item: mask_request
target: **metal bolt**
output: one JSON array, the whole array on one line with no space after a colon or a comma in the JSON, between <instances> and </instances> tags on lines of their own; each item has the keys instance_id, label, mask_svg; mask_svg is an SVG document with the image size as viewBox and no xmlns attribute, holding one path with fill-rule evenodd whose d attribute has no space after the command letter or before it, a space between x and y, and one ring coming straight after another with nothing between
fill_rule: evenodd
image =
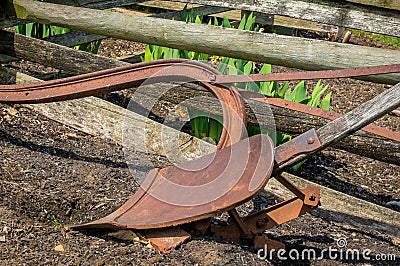
<instances>
[{"instance_id":1,"label":"metal bolt","mask_svg":"<svg viewBox=\"0 0 400 266\"><path fill-rule=\"evenodd\" d=\"M309 144L313 144L315 140L313 137L309 137L307 140L308 145Z\"/></svg>"}]
</instances>

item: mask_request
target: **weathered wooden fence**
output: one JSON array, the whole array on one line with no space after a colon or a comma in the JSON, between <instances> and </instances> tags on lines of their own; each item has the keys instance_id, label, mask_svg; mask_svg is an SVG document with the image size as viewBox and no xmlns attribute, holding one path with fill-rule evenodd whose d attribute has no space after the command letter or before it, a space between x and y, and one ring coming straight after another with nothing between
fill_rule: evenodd
<instances>
[{"instance_id":1,"label":"weathered wooden fence","mask_svg":"<svg viewBox=\"0 0 400 266\"><path fill-rule=\"evenodd\" d=\"M400 62L400 51L382 49L307 39L290 37L258 32L250 32L204 25L198 25L152 17L146 17L135 14L126 14L66 6L56 6L46 3L27 0L8 0L3 5L8 14L13 14L18 18L61 26L68 27L75 30L135 41L232 57L304 69L332 69L396 63ZM396 9L387 9L379 7L341 1L278 1L259 1L255 3L251 1L238 2L233 0L221 1L192 0L187 2L211 5L283 15L336 25L398 36L400 35L400 11ZM109 7L114 1L63 1L64 4L83 5L100 8ZM390 74L365 78L373 81L391 84L400 82L400 74ZM132 1L115 1L115 4L132 4ZM126 25L135 25L130 28Z\"/></svg>"},{"instance_id":2,"label":"weathered wooden fence","mask_svg":"<svg viewBox=\"0 0 400 266\"><path fill-rule=\"evenodd\" d=\"M146 15L142 13L125 9L123 13L103 11L101 10L120 6L138 4L149 7L160 5L160 1L96 0L51 0L43 2L24 0L2 0L0 12L0 27L4 28L28 21L33 21L67 27L79 31L43 40L34 39L5 31L0 31L0 60L10 60L23 59L64 70L75 75L128 64L120 61L71 49L60 45L72 46L110 36L117 38L239 58L305 69L331 69L400 63L400 51L375 48L256 32L249 32L203 25L198 25L163 19L167 18L178 17L180 8L173 8L176 4L168 6L162 5L168 12L155 15ZM191 3L190 7L205 15L221 13L240 17L241 12L254 11L263 23L298 28L326 31L347 27L400 37L400 1L356 0L342 1L320 0L282 0L278 1L232 0L179 0L180 2ZM120 135L116 120L124 118L123 112L110 104L95 98L89 98L70 102L30 106L37 111L71 126L92 134L101 134L112 139ZM361 131L335 145L336 147L376 159L396 164L400 164L399 142L382 138ZM348 209L347 203L350 199L343 200L344 195L332 197L337 192L326 192L324 206L329 211L326 215L333 219L330 215L333 211L354 215L363 220L356 222L358 226L363 224L370 227L370 219L383 223L389 232L398 232L398 214L366 202L356 203L361 206L358 210ZM276 107L271 107L276 120L277 130L296 134L313 127L318 127L326 123L326 120L299 112ZM32 78L23 77L8 69L0 68L0 81L5 82L13 81L34 82ZM392 74L365 78L372 81L390 84L400 82L400 74ZM56 112L75 109L81 111L77 117L71 110L69 117ZM143 124L144 118L131 114L139 128ZM335 204L339 203L346 202L345 209ZM178 148L192 151L190 146ZM171 103L181 99L170 98ZM262 109L261 104L254 102L254 106L258 105ZM50 4L63 4L63 7ZM203 103L198 103L197 107L201 107ZM249 116L250 123L254 117Z\"/></svg>"}]
</instances>

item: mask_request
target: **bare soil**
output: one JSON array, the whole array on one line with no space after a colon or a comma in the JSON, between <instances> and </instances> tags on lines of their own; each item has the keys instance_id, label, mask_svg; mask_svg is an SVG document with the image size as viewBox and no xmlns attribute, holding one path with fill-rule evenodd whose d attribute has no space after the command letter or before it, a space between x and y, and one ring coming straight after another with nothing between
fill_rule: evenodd
<instances>
[{"instance_id":1,"label":"bare soil","mask_svg":"<svg viewBox=\"0 0 400 266\"><path fill-rule=\"evenodd\" d=\"M137 185L127 167L122 147L110 141L88 135L48 119L21 106L0 104L0 181L0 265L7 265L204 265L399 265L400 255L400 233L392 235L373 230L360 230L347 224L337 223L321 218L316 211L266 232L267 237L286 243L287 250L314 250L320 259L283 260L275 256L270 260L260 259L253 248L210 236L195 237L167 255L158 254L139 243L123 241L107 236L107 232L99 233L83 233L71 230L69 226L103 217L116 209L134 193ZM343 192L384 206L387 201L400 200L400 166L381 162L333 149L328 149L317 154L307 161L296 174L302 177ZM333 93L333 110L343 114L382 91L388 86L347 79L323 81ZM116 57L133 54L144 46L135 43L110 39L102 43L99 54ZM347 259L343 252L335 258L327 253L323 249L339 249L337 239L344 239L348 242L346 248L371 251L367 258ZM33 75L47 73L53 73L53 69L45 69L29 62L22 62L12 66ZM400 117L387 115L376 123L400 132ZM145 154L135 154L141 172L146 172L153 167L144 162ZM396 256L396 260L377 260L378 256L391 255ZM242 207L249 211L253 208L255 200ZM289 71L285 68L276 67L274 71Z\"/></svg>"}]
</instances>

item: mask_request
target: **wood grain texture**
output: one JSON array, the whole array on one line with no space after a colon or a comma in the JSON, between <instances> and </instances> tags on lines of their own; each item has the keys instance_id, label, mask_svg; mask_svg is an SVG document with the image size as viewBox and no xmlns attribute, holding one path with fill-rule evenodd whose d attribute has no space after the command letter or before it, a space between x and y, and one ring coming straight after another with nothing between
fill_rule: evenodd
<instances>
[{"instance_id":1,"label":"wood grain texture","mask_svg":"<svg viewBox=\"0 0 400 266\"><path fill-rule=\"evenodd\" d=\"M258 101L245 99L247 119L250 124L258 125L266 129L275 130L293 135L297 135L307 131L312 128L318 129L330 122L330 120L304 113L287 109L272 105L267 105ZM400 142L382 137L366 132L360 130L354 134L349 136L334 144L334 147L359 155L395 164L400 165ZM181 104L182 106L199 110L214 115L212 116L222 117L222 111L220 105L214 102L210 93L198 86L185 85L173 88L170 92L164 94L162 100L166 103L173 105ZM161 88L167 89L172 86L168 84L162 84L156 87L147 86L139 91L144 94L141 98L151 101L155 101L155 96ZM158 111L156 107L152 112L162 117L166 115L162 111ZM196 100L187 100L188 98L196 96Z\"/></svg>"},{"instance_id":2,"label":"wood grain texture","mask_svg":"<svg viewBox=\"0 0 400 266\"><path fill-rule=\"evenodd\" d=\"M122 144L124 138L138 141L134 146L137 151L152 155L165 157L174 162L181 162L184 160L193 159L212 152L216 151L216 146L210 144L179 131L161 124L150 119L95 97L88 97L80 99L46 104L25 104L24 106L41 114L51 119L91 135L113 140L118 144ZM8 82L23 83L34 83L42 81L11 69L0 67L0 78ZM144 138L145 142L140 143L139 134Z\"/></svg>"},{"instance_id":3,"label":"wood grain texture","mask_svg":"<svg viewBox=\"0 0 400 266\"><path fill-rule=\"evenodd\" d=\"M14 47L10 44L3 50L8 51L15 50L14 56L27 60L68 71L74 74L82 74L124 65L127 65L127 63L61 46L19 35L7 32L0 32L0 52L2 52L2 39L10 39L14 41ZM247 100L247 107L248 121L266 128L275 128L279 131L294 135L302 133L312 128L319 128L327 123L329 120L283 108L272 106L268 106L255 100ZM391 163L400 164L400 143L360 131L336 144L335 147L364 156L384 161ZM186 86L182 88L178 94L171 93L165 96L164 100L173 104L178 104L191 95L210 95L205 91L198 91L199 87L194 88ZM222 113L219 107L205 98L201 98L194 102L187 102L186 106L208 111L220 116ZM149 86L145 92L147 97L153 97L157 94L158 88ZM274 116L274 122L271 126L271 110ZM255 111L258 117L253 116Z\"/></svg>"},{"instance_id":4,"label":"wood grain texture","mask_svg":"<svg viewBox=\"0 0 400 266\"><path fill-rule=\"evenodd\" d=\"M123 6L132 5L137 3L141 1L139 0L135 0L137 1L131 0L45 0L44 2L59 4L73 6L77 6L90 8L97 9L105 9L119 6Z\"/></svg>"},{"instance_id":5,"label":"wood grain texture","mask_svg":"<svg viewBox=\"0 0 400 266\"><path fill-rule=\"evenodd\" d=\"M346 137L347 136L367 125L386 114L400 107L400 83L399 83L378 95L337 119L318 129L317 132L323 147L328 146L337 141L337 139Z\"/></svg>"},{"instance_id":6,"label":"wood grain texture","mask_svg":"<svg viewBox=\"0 0 400 266\"><path fill-rule=\"evenodd\" d=\"M396 237L400 236L400 213L384 207L365 201L317 184L288 173L283 173L283 176L287 178L297 186L303 188L310 185L317 186L320 188L321 198L321 206L311 213L314 215L325 218L329 220L352 226L359 229L375 230L388 233ZM266 190L277 196L288 200L294 196L278 182L274 179L270 179L266 187Z\"/></svg>"},{"instance_id":7,"label":"wood grain texture","mask_svg":"<svg viewBox=\"0 0 400 266\"><path fill-rule=\"evenodd\" d=\"M388 233L396 237L400 236L400 214L392 210L373 204L319 185L290 174L283 173L284 176L301 188L311 185L319 186L321 190L321 206L312 214L333 221L353 226L359 229L375 230ZM29 105L28 107L53 119L89 134L113 140L120 144L122 143L120 126L126 115L125 110L112 104L93 97L65 102L47 104ZM178 133L184 139L190 140L185 146L180 147L187 155L195 157L201 154L212 152L216 148L211 144L193 139L183 133ZM265 189L271 194L287 199L293 196L274 179L270 179ZM161 125L153 121L149 121L145 118L131 113L128 118L131 124L137 126L138 130L142 130L147 123L154 123L154 128L160 128ZM9 70L12 76L18 76L18 83L37 82L38 80L23 74L18 74L13 70ZM177 134L176 130L167 128L171 134ZM156 151L162 153L164 149ZM174 150L179 150L176 146ZM133 137L133 141L137 138Z\"/></svg>"},{"instance_id":8,"label":"wood grain texture","mask_svg":"<svg viewBox=\"0 0 400 266\"><path fill-rule=\"evenodd\" d=\"M41 40L61 45L71 47L100 40L107 38L107 37L99 35L84 33L86 32L70 32L62 34L56 35L55 35L44 38Z\"/></svg>"},{"instance_id":9,"label":"wood grain texture","mask_svg":"<svg viewBox=\"0 0 400 266\"><path fill-rule=\"evenodd\" d=\"M255 61L303 69L328 69L351 68L363 66L394 64L400 62L400 51L358 46L346 44L330 43L323 41L283 36L255 32L251 32L197 24L189 24L184 22L101 11L72 7L55 5L27 0L15 0L14 3L19 16L26 19L41 22L49 23L95 34L170 47ZM377 76L365 77L364 79L391 84L400 82L400 74L390 74ZM126 25L136 25L131 27Z\"/></svg>"},{"instance_id":10,"label":"wood grain texture","mask_svg":"<svg viewBox=\"0 0 400 266\"><path fill-rule=\"evenodd\" d=\"M0 31L0 52L11 56L24 59L67 71L75 74L93 72L93 69L107 69L111 67L126 65L127 63L118 61L108 58L80 51L44 41L4 31Z\"/></svg>"},{"instance_id":11,"label":"wood grain texture","mask_svg":"<svg viewBox=\"0 0 400 266\"><path fill-rule=\"evenodd\" d=\"M400 0L389 0L391 1L383 0L347 0L345 1L350 2L360 4L373 6L385 8L389 9L400 10Z\"/></svg>"},{"instance_id":12,"label":"wood grain texture","mask_svg":"<svg viewBox=\"0 0 400 266\"><path fill-rule=\"evenodd\" d=\"M317 0L310 0L306 1L296 0L261 0L257 1L251 0L176 0L182 2L187 2L215 6L230 7L228 8L260 12L270 14L286 16L299 19L303 19L327 24L365 30L372 32L396 36L400 36L400 11L385 9L372 6L360 5L345 1Z\"/></svg>"}]
</instances>

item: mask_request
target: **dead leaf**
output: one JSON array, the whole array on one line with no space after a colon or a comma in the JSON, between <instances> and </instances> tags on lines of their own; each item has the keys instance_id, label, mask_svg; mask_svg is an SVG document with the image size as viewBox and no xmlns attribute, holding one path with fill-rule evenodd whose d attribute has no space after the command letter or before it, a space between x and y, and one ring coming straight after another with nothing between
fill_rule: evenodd
<instances>
[{"instance_id":1,"label":"dead leaf","mask_svg":"<svg viewBox=\"0 0 400 266\"><path fill-rule=\"evenodd\" d=\"M130 230L118 230L120 231L110 233L107 235L121 240L130 241L146 244L146 245L150 243L149 240L139 234L134 232Z\"/></svg>"},{"instance_id":2,"label":"dead leaf","mask_svg":"<svg viewBox=\"0 0 400 266\"><path fill-rule=\"evenodd\" d=\"M63 246L64 245L56 245L58 246L54 247L54 250L60 252L64 252L65 250Z\"/></svg>"}]
</instances>

